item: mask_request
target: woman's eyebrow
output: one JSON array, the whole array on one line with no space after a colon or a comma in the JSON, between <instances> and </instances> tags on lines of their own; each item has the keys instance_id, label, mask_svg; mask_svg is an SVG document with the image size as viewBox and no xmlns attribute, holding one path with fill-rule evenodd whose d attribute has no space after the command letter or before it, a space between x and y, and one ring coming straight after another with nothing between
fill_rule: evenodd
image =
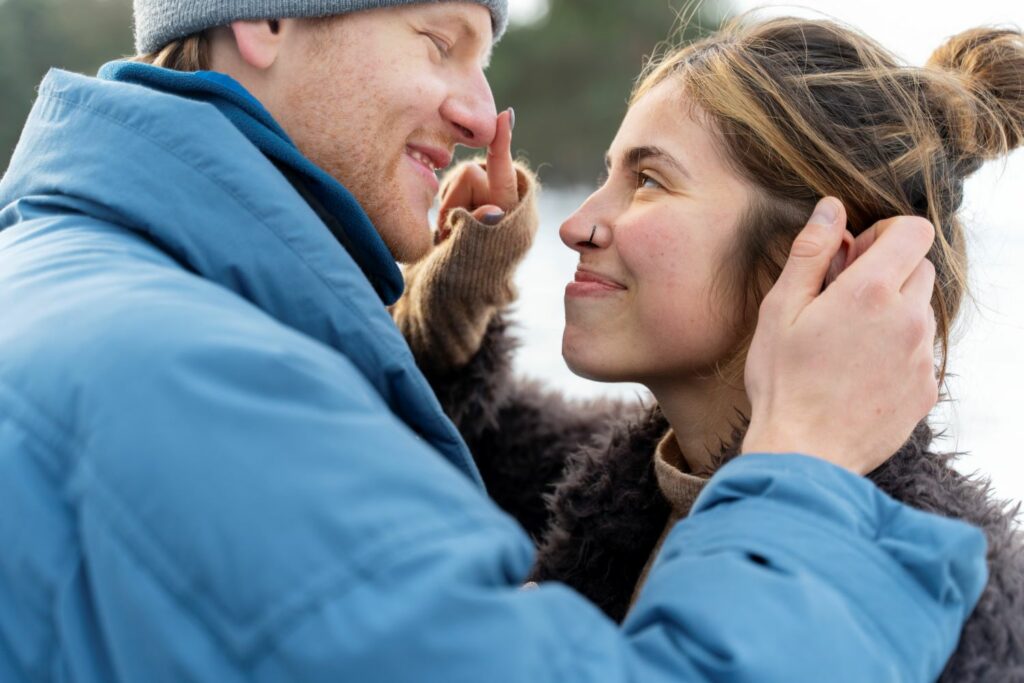
<instances>
[{"instance_id":1,"label":"woman's eyebrow","mask_svg":"<svg viewBox=\"0 0 1024 683\"><path fill-rule=\"evenodd\" d=\"M622 157L623 163L627 168L636 168L643 162L653 159L666 164L674 169L689 180L691 175L680 161L664 150L655 146L641 146L632 148L625 152ZM605 155L605 164L607 169L611 169L612 161L610 154Z\"/></svg>"}]
</instances>

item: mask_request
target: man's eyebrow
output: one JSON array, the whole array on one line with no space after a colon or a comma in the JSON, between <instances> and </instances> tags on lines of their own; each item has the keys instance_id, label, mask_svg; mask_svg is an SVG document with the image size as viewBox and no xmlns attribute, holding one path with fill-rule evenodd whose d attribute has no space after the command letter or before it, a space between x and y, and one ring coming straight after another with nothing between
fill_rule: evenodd
<instances>
[{"instance_id":1,"label":"man's eyebrow","mask_svg":"<svg viewBox=\"0 0 1024 683\"><path fill-rule=\"evenodd\" d=\"M629 168L636 168L644 161L652 159L666 164L674 169L686 178L691 178L690 174L680 161L664 150L655 146L642 146L632 148L625 152L622 157L623 164ZM610 154L605 154L605 161L606 169L610 169L612 165L612 159Z\"/></svg>"},{"instance_id":2,"label":"man's eyebrow","mask_svg":"<svg viewBox=\"0 0 1024 683\"><path fill-rule=\"evenodd\" d=\"M475 42L482 43L486 41L465 17L456 12L443 12L438 17L438 22L450 22L456 24L459 37L471 40ZM482 65L485 70L490 65L493 49L493 42L488 48L483 58Z\"/></svg>"}]
</instances>

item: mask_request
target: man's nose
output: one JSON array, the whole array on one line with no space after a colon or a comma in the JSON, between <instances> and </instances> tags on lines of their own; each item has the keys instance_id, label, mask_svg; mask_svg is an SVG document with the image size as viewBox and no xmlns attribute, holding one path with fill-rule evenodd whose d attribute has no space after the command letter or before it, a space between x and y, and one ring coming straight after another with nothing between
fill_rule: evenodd
<instances>
[{"instance_id":1,"label":"man's nose","mask_svg":"<svg viewBox=\"0 0 1024 683\"><path fill-rule=\"evenodd\" d=\"M482 71L479 71L467 80L460 89L447 98L442 107L442 115L449 125L455 143L471 147L480 148L488 146L495 136L497 112L492 92Z\"/></svg>"}]
</instances>

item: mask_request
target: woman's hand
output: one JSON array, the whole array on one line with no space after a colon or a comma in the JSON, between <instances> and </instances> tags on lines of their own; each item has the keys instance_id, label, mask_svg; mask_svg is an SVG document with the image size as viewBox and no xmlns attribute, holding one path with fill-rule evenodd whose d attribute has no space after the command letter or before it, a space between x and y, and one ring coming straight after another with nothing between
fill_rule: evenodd
<instances>
[{"instance_id":1,"label":"woman's hand","mask_svg":"<svg viewBox=\"0 0 1024 683\"><path fill-rule=\"evenodd\" d=\"M406 292L392 309L393 318L405 337L423 370L431 377L445 376L462 367L478 352L488 325L497 312L514 301L516 294L513 279L516 267L531 246L538 224L536 201L537 184L533 174L524 166L513 162L511 154L512 110L498 115L495 138L489 146L486 160L465 162L453 169L443 182L436 245L428 255L405 269Z\"/></svg>"},{"instance_id":2,"label":"woman's hand","mask_svg":"<svg viewBox=\"0 0 1024 683\"><path fill-rule=\"evenodd\" d=\"M490 225L499 223L506 214L516 207L520 200L518 179L511 152L511 142L515 119L514 110L508 109L497 116L496 135L488 147L486 162L482 164L472 163L461 166L446 180L442 189L438 225L438 243L447 238L450 230L447 220L450 212L456 208L462 208L470 212L477 221Z\"/></svg>"}]
</instances>

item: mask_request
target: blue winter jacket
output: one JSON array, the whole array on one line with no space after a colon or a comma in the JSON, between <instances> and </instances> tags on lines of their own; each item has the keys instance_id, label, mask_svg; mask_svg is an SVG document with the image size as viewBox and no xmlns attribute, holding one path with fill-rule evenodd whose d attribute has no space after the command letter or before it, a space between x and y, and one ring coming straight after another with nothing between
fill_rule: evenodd
<instances>
[{"instance_id":1,"label":"blue winter jacket","mask_svg":"<svg viewBox=\"0 0 1024 683\"><path fill-rule=\"evenodd\" d=\"M690 516L670 534L632 613L621 629L565 585L519 588L532 563L531 542L486 496L465 446L439 407L384 307L402 289L399 274L367 218L347 192L310 166L260 106L228 79L119 65L95 79L57 71L46 77L0 193L0 681L144 682L181 681L425 682L718 681L928 681L936 678L985 582L983 535L971 527L899 505L863 479L811 457L755 455L740 458L713 477Z\"/></svg>"}]
</instances>

